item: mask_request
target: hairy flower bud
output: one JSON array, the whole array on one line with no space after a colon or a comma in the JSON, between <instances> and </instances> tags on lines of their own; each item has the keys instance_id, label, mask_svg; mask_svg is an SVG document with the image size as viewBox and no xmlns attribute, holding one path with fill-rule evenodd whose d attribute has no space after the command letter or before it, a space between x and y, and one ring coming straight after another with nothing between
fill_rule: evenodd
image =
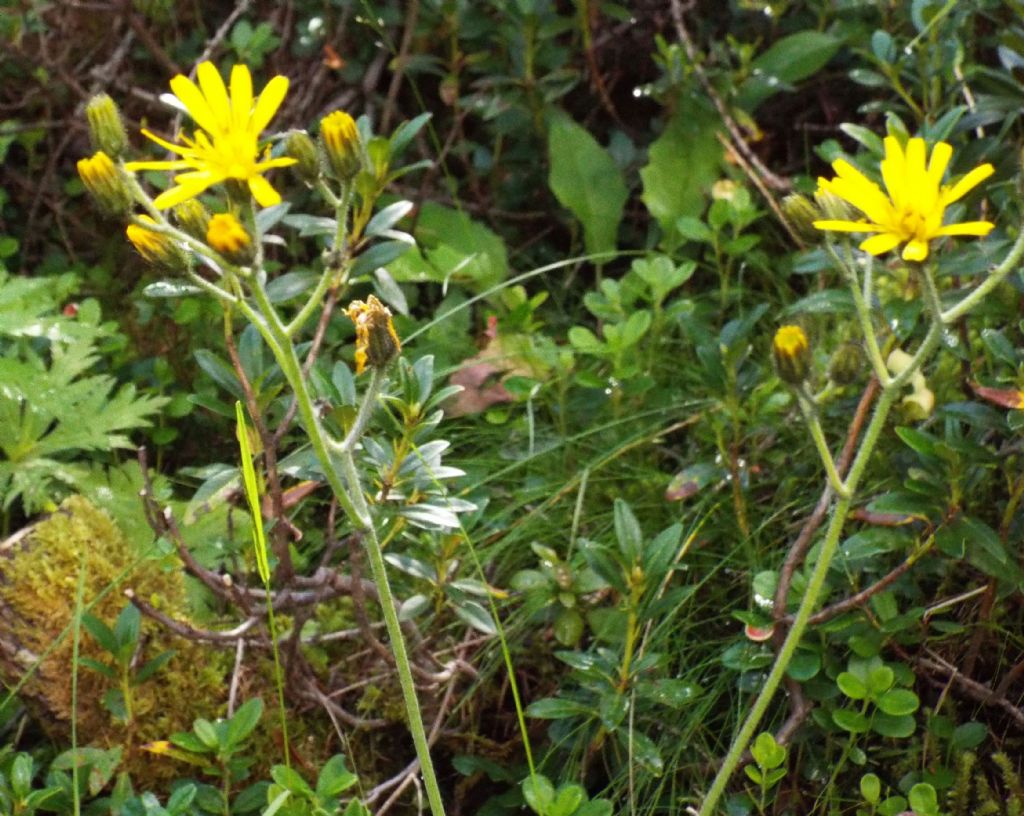
<instances>
[{"instance_id":1,"label":"hairy flower bud","mask_svg":"<svg viewBox=\"0 0 1024 816\"><path fill-rule=\"evenodd\" d=\"M847 385L855 381L862 371L863 354L859 345L852 342L842 343L833 353L828 364L828 375L830 380L837 385Z\"/></svg>"},{"instance_id":2,"label":"hairy flower bud","mask_svg":"<svg viewBox=\"0 0 1024 816\"><path fill-rule=\"evenodd\" d=\"M849 220L855 216L855 210L844 200L832 192L819 187L814 195L815 202L824 219L833 220Z\"/></svg>"},{"instance_id":3,"label":"hairy flower bud","mask_svg":"<svg viewBox=\"0 0 1024 816\"><path fill-rule=\"evenodd\" d=\"M809 244L817 243L820 238L820 232L813 226L813 222L821 218L821 212L811 201L801 194L791 194L782 199L781 205L782 211L794 234L801 240Z\"/></svg>"},{"instance_id":4,"label":"hairy flower bud","mask_svg":"<svg viewBox=\"0 0 1024 816\"><path fill-rule=\"evenodd\" d=\"M344 312L356 326L356 349L355 353L356 373L362 373L367 364L376 368L383 368L398 356L401 350L401 344L393 325L390 311L374 295L370 295L366 302L354 300Z\"/></svg>"},{"instance_id":5,"label":"hairy flower bud","mask_svg":"<svg viewBox=\"0 0 1024 816\"><path fill-rule=\"evenodd\" d=\"M195 198L189 199L174 207L172 212L176 222L183 231L200 241L206 241L211 218L209 211Z\"/></svg>"},{"instance_id":6,"label":"hairy flower bud","mask_svg":"<svg viewBox=\"0 0 1024 816\"><path fill-rule=\"evenodd\" d=\"M85 186L95 201L103 211L112 216L124 216L129 212L132 202L131 197L121 170L114 163L108 155L102 151L98 151L91 157L79 160L76 167Z\"/></svg>"},{"instance_id":7,"label":"hairy flower bud","mask_svg":"<svg viewBox=\"0 0 1024 816\"><path fill-rule=\"evenodd\" d=\"M811 356L807 336L799 326L791 325L785 325L778 329L773 339L772 350L775 366L779 376L783 381L791 385L798 385L805 381L810 371Z\"/></svg>"},{"instance_id":8,"label":"hairy flower bud","mask_svg":"<svg viewBox=\"0 0 1024 816\"><path fill-rule=\"evenodd\" d=\"M150 263L167 271L179 271L185 267L186 261L184 254L178 245L169 237L138 223L130 223L126 228L127 237L142 257ZM155 221L147 215L141 215L137 219L145 224L156 225Z\"/></svg>"},{"instance_id":9,"label":"hairy flower bud","mask_svg":"<svg viewBox=\"0 0 1024 816\"><path fill-rule=\"evenodd\" d=\"M314 142L304 130L293 130L288 133L285 145L286 155L296 160L294 170L302 180L308 184L314 184L320 176L321 167Z\"/></svg>"},{"instance_id":10,"label":"hairy flower bud","mask_svg":"<svg viewBox=\"0 0 1024 816\"><path fill-rule=\"evenodd\" d=\"M235 216L230 213L212 215L207 229L206 240L209 246L234 263L245 265L251 263L254 257L254 249L252 239L248 232Z\"/></svg>"},{"instance_id":11,"label":"hairy flower bud","mask_svg":"<svg viewBox=\"0 0 1024 816\"><path fill-rule=\"evenodd\" d=\"M89 126L90 138L93 148L115 158L121 157L127 150L128 140L118 107L111 97L105 93L94 96L87 104L85 110Z\"/></svg>"},{"instance_id":12,"label":"hairy flower bud","mask_svg":"<svg viewBox=\"0 0 1024 816\"><path fill-rule=\"evenodd\" d=\"M359 133L354 120L349 114L339 110L327 115L322 119L320 129L320 142L328 166L339 181L348 182L362 169L362 150Z\"/></svg>"}]
</instances>

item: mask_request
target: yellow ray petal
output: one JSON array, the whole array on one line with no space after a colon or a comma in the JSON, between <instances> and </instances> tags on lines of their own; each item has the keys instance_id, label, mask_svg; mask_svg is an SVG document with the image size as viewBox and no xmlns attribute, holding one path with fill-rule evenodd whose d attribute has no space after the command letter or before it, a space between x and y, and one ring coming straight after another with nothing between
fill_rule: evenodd
<instances>
[{"instance_id":1,"label":"yellow ray petal","mask_svg":"<svg viewBox=\"0 0 1024 816\"><path fill-rule=\"evenodd\" d=\"M176 170L194 166L188 159L177 159L179 160L159 161L141 161L129 162L125 164L125 169L131 172L146 170Z\"/></svg>"},{"instance_id":2,"label":"yellow ray petal","mask_svg":"<svg viewBox=\"0 0 1024 816\"><path fill-rule=\"evenodd\" d=\"M989 234L994 227L993 223L985 221L976 221L972 222L964 222L947 225L940 228L935 234L938 236L954 236L958 235L975 236L985 236Z\"/></svg>"},{"instance_id":3,"label":"yellow ray petal","mask_svg":"<svg viewBox=\"0 0 1024 816\"><path fill-rule=\"evenodd\" d=\"M953 152L951 145L944 142L938 142L933 148L929 162L928 169L928 175L931 182L937 186L940 184Z\"/></svg>"},{"instance_id":4,"label":"yellow ray petal","mask_svg":"<svg viewBox=\"0 0 1024 816\"><path fill-rule=\"evenodd\" d=\"M927 241L916 239L909 241L903 251L902 256L904 260L917 262L925 260L928 255L928 245Z\"/></svg>"},{"instance_id":5,"label":"yellow ray petal","mask_svg":"<svg viewBox=\"0 0 1024 816\"><path fill-rule=\"evenodd\" d=\"M286 77L278 75L271 79L263 89L257 101L249 124L252 133L255 137L265 129L279 108L289 87L289 81Z\"/></svg>"},{"instance_id":6,"label":"yellow ray petal","mask_svg":"<svg viewBox=\"0 0 1024 816\"><path fill-rule=\"evenodd\" d=\"M213 133L219 131L219 119L210 108L205 98L196 85L184 75L177 75L171 80L170 85L174 94L185 106L195 122L203 129Z\"/></svg>"},{"instance_id":7,"label":"yellow ray petal","mask_svg":"<svg viewBox=\"0 0 1024 816\"><path fill-rule=\"evenodd\" d=\"M873 255L878 255L889 251L896 247L901 241L900 236L892 233L885 233L866 238L859 246L860 249Z\"/></svg>"},{"instance_id":8,"label":"yellow ray petal","mask_svg":"<svg viewBox=\"0 0 1024 816\"><path fill-rule=\"evenodd\" d=\"M186 145L179 145L162 138L144 128L141 131L143 135L163 147L167 150L173 152L186 156L194 153L194 149Z\"/></svg>"},{"instance_id":9,"label":"yellow ray petal","mask_svg":"<svg viewBox=\"0 0 1024 816\"><path fill-rule=\"evenodd\" d=\"M207 61L200 64L197 69L197 73L200 88L210 109L217 121L218 127L212 133L227 131L231 126L231 107L226 88L218 70L212 62Z\"/></svg>"},{"instance_id":10,"label":"yellow ray petal","mask_svg":"<svg viewBox=\"0 0 1024 816\"><path fill-rule=\"evenodd\" d=\"M905 161L905 155L902 147L898 139L893 136L887 136L884 140L885 156L885 160L893 162L895 164L903 164Z\"/></svg>"},{"instance_id":11,"label":"yellow ray petal","mask_svg":"<svg viewBox=\"0 0 1024 816\"><path fill-rule=\"evenodd\" d=\"M920 138L912 138L907 142L906 154L906 181L912 191L917 191L926 180L926 168L925 164L926 146L924 140Z\"/></svg>"},{"instance_id":12,"label":"yellow ray petal","mask_svg":"<svg viewBox=\"0 0 1024 816\"><path fill-rule=\"evenodd\" d=\"M882 224L892 221L892 205L889 200L878 186L864 178L847 177L836 179L830 182L827 189L848 202L861 211L873 222Z\"/></svg>"},{"instance_id":13,"label":"yellow ray petal","mask_svg":"<svg viewBox=\"0 0 1024 816\"><path fill-rule=\"evenodd\" d=\"M231 105L233 120L233 127L240 130L244 129L252 112L253 100L252 80L248 67L243 64L236 64L232 70L230 84Z\"/></svg>"},{"instance_id":14,"label":"yellow ray petal","mask_svg":"<svg viewBox=\"0 0 1024 816\"><path fill-rule=\"evenodd\" d=\"M261 207L269 207L281 203L281 196L263 176L255 175L248 179L248 185L251 193Z\"/></svg>"},{"instance_id":15,"label":"yellow ray petal","mask_svg":"<svg viewBox=\"0 0 1024 816\"><path fill-rule=\"evenodd\" d=\"M906 164L903 152L897 140L892 136L885 138L885 157L880 163L880 168L885 186L896 208L901 208L905 197L906 185Z\"/></svg>"},{"instance_id":16,"label":"yellow ray petal","mask_svg":"<svg viewBox=\"0 0 1024 816\"><path fill-rule=\"evenodd\" d=\"M823 230L847 232L881 232L885 231L885 227L864 221L857 222L841 220L817 220L812 222L815 228Z\"/></svg>"},{"instance_id":17,"label":"yellow ray petal","mask_svg":"<svg viewBox=\"0 0 1024 816\"><path fill-rule=\"evenodd\" d=\"M941 199L945 206L960 199L976 186L994 173L994 167L987 163L973 169L951 187L943 192Z\"/></svg>"},{"instance_id":18,"label":"yellow ray petal","mask_svg":"<svg viewBox=\"0 0 1024 816\"><path fill-rule=\"evenodd\" d=\"M160 195L153 201L157 209L168 209L188 199L193 198L203 192L210 185L184 185L171 188Z\"/></svg>"},{"instance_id":19,"label":"yellow ray petal","mask_svg":"<svg viewBox=\"0 0 1024 816\"><path fill-rule=\"evenodd\" d=\"M254 166L258 171L261 171L272 168L290 166L297 163L297 159L289 157L279 157L260 162Z\"/></svg>"}]
</instances>

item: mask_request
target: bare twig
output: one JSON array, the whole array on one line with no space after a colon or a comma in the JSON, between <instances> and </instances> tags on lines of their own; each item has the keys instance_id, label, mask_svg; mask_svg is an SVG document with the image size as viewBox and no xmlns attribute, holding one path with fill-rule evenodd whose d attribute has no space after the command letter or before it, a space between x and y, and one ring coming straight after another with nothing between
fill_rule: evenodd
<instances>
[{"instance_id":1,"label":"bare twig","mask_svg":"<svg viewBox=\"0 0 1024 816\"><path fill-rule=\"evenodd\" d=\"M188 640L233 646L247 632L259 623L259 618L251 617L235 628L227 631L216 631L199 629L170 617L137 596L133 590L127 588L124 592L126 598L143 614L159 623L165 628ZM268 646L270 642L266 637L251 637L246 639L255 645Z\"/></svg>"},{"instance_id":2,"label":"bare twig","mask_svg":"<svg viewBox=\"0 0 1024 816\"><path fill-rule=\"evenodd\" d=\"M757 172L767 186L780 191L788 191L792 186L788 179L781 178L765 167L747 143L739 126L729 112L723 100L708 78L702 67L698 51L686 27L683 12L683 6L680 0L671 0L671 9L677 35L685 50L695 75L714 105L731 137L732 145Z\"/></svg>"}]
</instances>

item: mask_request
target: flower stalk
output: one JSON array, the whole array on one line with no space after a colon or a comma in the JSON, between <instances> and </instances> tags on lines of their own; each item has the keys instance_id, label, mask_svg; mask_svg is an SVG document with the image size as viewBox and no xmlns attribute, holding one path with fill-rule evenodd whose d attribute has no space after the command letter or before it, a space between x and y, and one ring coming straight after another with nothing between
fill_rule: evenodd
<instances>
[{"instance_id":1,"label":"flower stalk","mask_svg":"<svg viewBox=\"0 0 1024 816\"><path fill-rule=\"evenodd\" d=\"M994 225L982 221L943 226L944 209L993 172L990 164L976 168L950 187L939 186L952 152L948 145L937 145L926 168L924 140L911 139L904 151L892 137L886 140L886 157L881 169L891 198L887 198L880 188L843 160L836 162L837 179L820 181L820 189L854 205L868 216L871 221L829 220L815 222L818 229L875 233L859 246L871 256L905 245L901 254L919 278L929 322L925 336L905 367L891 376L878 345L870 309L872 271L869 260L862 289L847 245L847 259L841 259L830 242L825 244L849 287L872 366L880 384L880 396L845 479L840 478L817 417L815 407L802 382L794 386L803 415L827 473L829 487L837 498L826 533L803 595L788 632L765 681L737 733L698 811L698 816L714 816L731 777L758 730L822 596L828 572L835 555L860 484L893 407L903 390L937 351L945 326L969 313L1016 267L1024 253L1024 229L1003 261L981 283L954 306L943 311L932 268L921 263L929 254L929 240L952 235L986 235Z\"/></svg>"}]
</instances>

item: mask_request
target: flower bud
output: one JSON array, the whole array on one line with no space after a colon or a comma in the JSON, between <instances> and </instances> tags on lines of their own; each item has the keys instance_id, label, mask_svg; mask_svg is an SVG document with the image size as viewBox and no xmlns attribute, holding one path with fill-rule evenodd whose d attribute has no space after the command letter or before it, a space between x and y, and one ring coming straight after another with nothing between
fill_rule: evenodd
<instances>
[{"instance_id":1,"label":"flower bud","mask_svg":"<svg viewBox=\"0 0 1024 816\"><path fill-rule=\"evenodd\" d=\"M359 133L354 120L349 114L339 110L328 115L322 119L320 129L320 143L329 167L338 180L345 182L350 181L362 167L362 150Z\"/></svg>"},{"instance_id":2,"label":"flower bud","mask_svg":"<svg viewBox=\"0 0 1024 816\"><path fill-rule=\"evenodd\" d=\"M321 167L314 142L304 130L293 130L288 133L285 145L285 152L287 156L296 160L294 170L302 180L308 184L314 184L320 176Z\"/></svg>"},{"instance_id":3,"label":"flower bud","mask_svg":"<svg viewBox=\"0 0 1024 816\"><path fill-rule=\"evenodd\" d=\"M783 381L791 385L798 385L805 381L810 371L811 356L807 336L799 326L787 325L779 328L775 334L772 346L773 359L779 376Z\"/></svg>"},{"instance_id":4,"label":"flower bud","mask_svg":"<svg viewBox=\"0 0 1024 816\"><path fill-rule=\"evenodd\" d=\"M230 213L212 215L210 220L205 238L208 245L233 263L244 265L251 263L254 257L254 249L252 239L248 232L235 216Z\"/></svg>"},{"instance_id":5,"label":"flower bud","mask_svg":"<svg viewBox=\"0 0 1024 816\"><path fill-rule=\"evenodd\" d=\"M814 200L824 220L854 220L860 216L846 201L828 190L819 187L814 194Z\"/></svg>"},{"instance_id":6,"label":"flower bud","mask_svg":"<svg viewBox=\"0 0 1024 816\"><path fill-rule=\"evenodd\" d=\"M90 138L93 148L115 158L121 157L127 150L128 140L118 107L108 94L97 94L87 103L85 111L89 126Z\"/></svg>"},{"instance_id":7,"label":"flower bud","mask_svg":"<svg viewBox=\"0 0 1024 816\"><path fill-rule=\"evenodd\" d=\"M819 231L813 226L815 220L821 220L821 213L815 205L803 195L797 194L791 194L782 199L781 206L784 215L794 234L801 240L809 244L818 242L820 235Z\"/></svg>"},{"instance_id":8,"label":"flower bud","mask_svg":"<svg viewBox=\"0 0 1024 816\"><path fill-rule=\"evenodd\" d=\"M98 151L92 157L79 160L76 167L85 186L101 210L112 216L124 216L129 212L132 203L130 194L121 170L114 163L108 155L102 151Z\"/></svg>"},{"instance_id":9,"label":"flower bud","mask_svg":"<svg viewBox=\"0 0 1024 816\"><path fill-rule=\"evenodd\" d=\"M130 223L126 228L126 233L129 240L142 257L150 263L167 271L179 271L185 267L186 263L185 257L179 246L169 237L137 223ZM156 223L152 218L146 215L140 215L137 220L150 224Z\"/></svg>"},{"instance_id":10,"label":"flower bud","mask_svg":"<svg viewBox=\"0 0 1024 816\"><path fill-rule=\"evenodd\" d=\"M185 201L173 208L172 212L176 222L183 231L200 241L206 241L211 217L209 211L197 199L193 198Z\"/></svg>"},{"instance_id":11,"label":"flower bud","mask_svg":"<svg viewBox=\"0 0 1024 816\"><path fill-rule=\"evenodd\" d=\"M401 344L393 325L390 312L374 295L370 295L366 302L354 300L344 312L356 326L356 349L355 354L356 374L362 373L367 364L376 368L383 368L398 356L401 350Z\"/></svg>"},{"instance_id":12,"label":"flower bud","mask_svg":"<svg viewBox=\"0 0 1024 816\"><path fill-rule=\"evenodd\" d=\"M858 344L851 342L842 343L833 353L828 364L828 377L834 384L842 386L854 382L861 373L863 360L862 350Z\"/></svg>"}]
</instances>

